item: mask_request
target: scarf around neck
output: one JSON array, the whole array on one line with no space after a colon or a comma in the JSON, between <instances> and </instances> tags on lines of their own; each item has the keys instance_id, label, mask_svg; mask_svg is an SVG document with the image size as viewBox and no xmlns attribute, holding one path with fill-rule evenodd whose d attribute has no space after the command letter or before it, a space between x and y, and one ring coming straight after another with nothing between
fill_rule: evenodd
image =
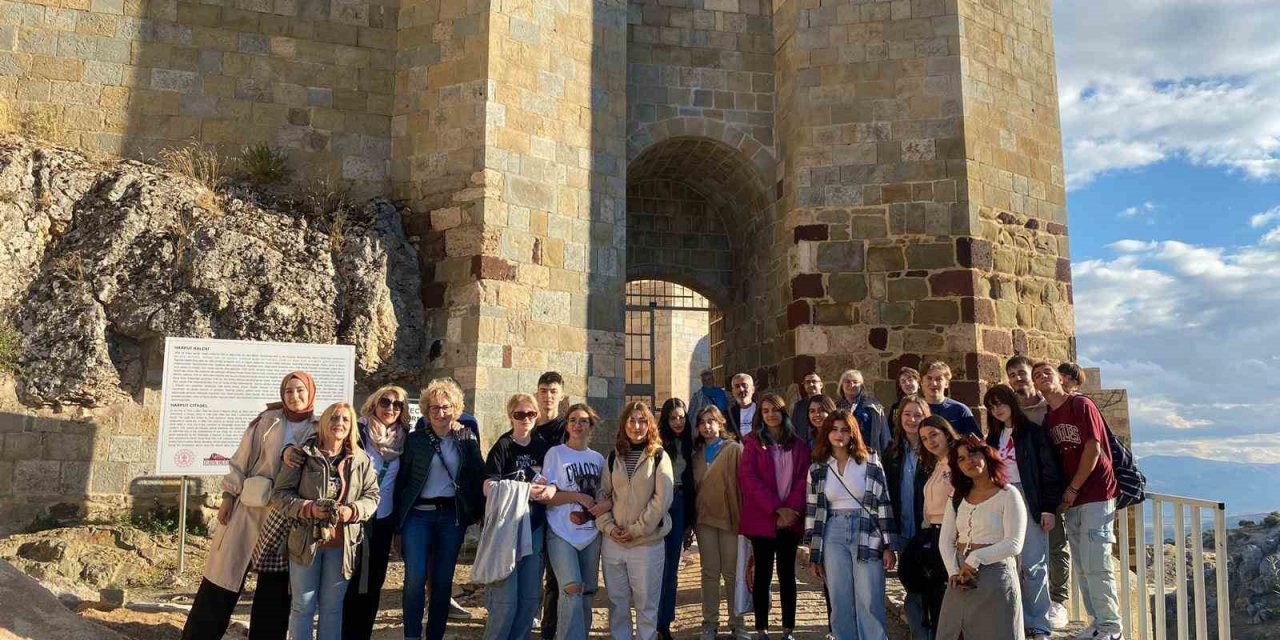
<instances>
[{"instance_id":1,"label":"scarf around neck","mask_svg":"<svg viewBox=\"0 0 1280 640\"><path fill-rule=\"evenodd\" d=\"M383 425L376 417L371 416L364 420L370 442L385 462L389 463L401 455L406 437L406 431L398 421L389 426Z\"/></svg>"}]
</instances>

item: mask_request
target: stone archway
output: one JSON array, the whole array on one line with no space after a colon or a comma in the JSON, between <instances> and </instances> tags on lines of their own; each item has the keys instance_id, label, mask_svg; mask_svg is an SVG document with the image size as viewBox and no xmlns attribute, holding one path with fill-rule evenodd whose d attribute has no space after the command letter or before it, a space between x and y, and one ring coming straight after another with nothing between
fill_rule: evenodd
<instances>
[{"instance_id":1,"label":"stone archway","mask_svg":"<svg viewBox=\"0 0 1280 640\"><path fill-rule=\"evenodd\" d=\"M773 331L772 316L786 307L780 296L786 280L775 277L776 263L773 250L774 200L769 188L775 168L771 154L750 137L719 122L695 118L675 118L641 129L630 140L627 188L627 281L658 279L687 286L703 295L723 312L724 364L728 371L758 371L778 363L777 331Z\"/></svg>"}]
</instances>

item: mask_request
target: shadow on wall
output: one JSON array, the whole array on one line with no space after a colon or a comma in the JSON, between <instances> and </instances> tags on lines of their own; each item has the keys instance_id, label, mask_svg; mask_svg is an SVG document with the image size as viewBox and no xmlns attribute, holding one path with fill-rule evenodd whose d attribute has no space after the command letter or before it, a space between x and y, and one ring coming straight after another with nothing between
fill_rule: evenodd
<instances>
[{"instance_id":1,"label":"shadow on wall","mask_svg":"<svg viewBox=\"0 0 1280 640\"><path fill-rule=\"evenodd\" d=\"M177 506L180 479L153 477L155 451L155 427L152 423L130 424L139 418L138 412L114 408L98 416L80 419L0 411L0 535L91 521L118 520L122 515L145 516L159 508ZM202 484L215 479L198 478L188 484L189 495L197 496L204 491Z\"/></svg>"}]
</instances>

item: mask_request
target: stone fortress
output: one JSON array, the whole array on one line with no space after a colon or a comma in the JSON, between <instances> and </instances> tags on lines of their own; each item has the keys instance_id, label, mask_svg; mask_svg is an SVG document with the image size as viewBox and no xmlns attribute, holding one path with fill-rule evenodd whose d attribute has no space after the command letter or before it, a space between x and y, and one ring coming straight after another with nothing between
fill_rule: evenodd
<instances>
[{"instance_id":1,"label":"stone fortress","mask_svg":"<svg viewBox=\"0 0 1280 640\"><path fill-rule=\"evenodd\" d=\"M568 394L615 416L624 395L624 285L641 279L676 282L706 297L722 316L722 347L711 363L720 373L752 372L760 389L785 389L815 367L831 382L847 367L863 369L880 398L893 398L892 377L901 366L941 357L954 368L953 396L976 407L986 382L1003 379L1003 360L1015 353L1061 360L1075 356L1071 279L1050 0L73 0L0 0L0 99L12 110L54 113L62 143L96 152L144 159L192 139L232 152L248 143L265 143L284 150L304 177L340 177L362 195L385 195L402 204L404 233L417 255L421 304L422 376L451 375L460 381L489 435L501 432L503 403L514 390L533 390L538 373L552 368L565 374ZM137 495L153 454L159 365L155 342L144 359L147 383L126 406L75 413L96 426L92 434L56 427L49 407L12 411L0 417L0 504L48 505L78 496ZM60 489L30 486L21 466L54 460ZM71 460L50 457L73 432L81 435Z\"/></svg>"}]
</instances>

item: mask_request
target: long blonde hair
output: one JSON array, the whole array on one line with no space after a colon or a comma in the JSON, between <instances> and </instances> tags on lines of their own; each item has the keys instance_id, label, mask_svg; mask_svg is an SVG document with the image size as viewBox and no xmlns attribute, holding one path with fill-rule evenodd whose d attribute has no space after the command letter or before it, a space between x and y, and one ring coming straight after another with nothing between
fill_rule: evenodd
<instances>
[{"instance_id":1,"label":"long blonde hair","mask_svg":"<svg viewBox=\"0 0 1280 640\"><path fill-rule=\"evenodd\" d=\"M377 402L382 398L394 393L404 405L396 421L406 434L411 429L407 392L404 388L394 385L384 385L368 396L361 406L360 411L360 417L371 417L375 415Z\"/></svg>"},{"instance_id":2,"label":"long blonde hair","mask_svg":"<svg viewBox=\"0 0 1280 640\"><path fill-rule=\"evenodd\" d=\"M318 446L323 447L330 437L329 426L339 410L346 410L350 419L350 429L343 445L350 453L360 449L356 421L358 417L352 405L344 402L339 402L331 405L324 410L320 417L316 433Z\"/></svg>"}]
</instances>

